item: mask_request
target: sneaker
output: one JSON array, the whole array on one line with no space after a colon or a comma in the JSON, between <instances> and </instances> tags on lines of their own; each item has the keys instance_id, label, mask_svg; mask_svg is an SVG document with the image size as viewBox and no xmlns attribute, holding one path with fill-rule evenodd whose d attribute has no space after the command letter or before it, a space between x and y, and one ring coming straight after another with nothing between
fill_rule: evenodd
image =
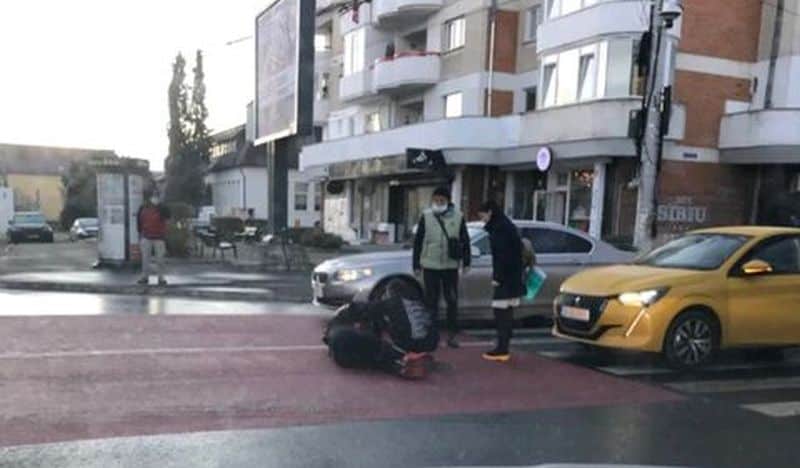
<instances>
[{"instance_id":1,"label":"sneaker","mask_svg":"<svg viewBox=\"0 0 800 468\"><path fill-rule=\"evenodd\" d=\"M483 359L490 361L497 362L508 362L511 358L510 352L504 352L496 350L491 351L487 352L482 355Z\"/></svg>"},{"instance_id":2,"label":"sneaker","mask_svg":"<svg viewBox=\"0 0 800 468\"><path fill-rule=\"evenodd\" d=\"M140 278L137 282L138 285L148 285L149 283L149 279L147 278Z\"/></svg>"}]
</instances>

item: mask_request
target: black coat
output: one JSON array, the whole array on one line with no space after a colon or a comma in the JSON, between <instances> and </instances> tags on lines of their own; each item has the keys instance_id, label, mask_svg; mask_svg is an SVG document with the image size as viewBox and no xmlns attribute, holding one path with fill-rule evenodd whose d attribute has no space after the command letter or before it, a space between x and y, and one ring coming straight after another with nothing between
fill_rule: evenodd
<instances>
[{"instance_id":1,"label":"black coat","mask_svg":"<svg viewBox=\"0 0 800 468\"><path fill-rule=\"evenodd\" d=\"M493 280L500 284L494 288L493 299L498 300L519 298L525 295L524 274L521 239L517 228L504 213L494 213L484 229L489 233L492 256L493 272Z\"/></svg>"}]
</instances>

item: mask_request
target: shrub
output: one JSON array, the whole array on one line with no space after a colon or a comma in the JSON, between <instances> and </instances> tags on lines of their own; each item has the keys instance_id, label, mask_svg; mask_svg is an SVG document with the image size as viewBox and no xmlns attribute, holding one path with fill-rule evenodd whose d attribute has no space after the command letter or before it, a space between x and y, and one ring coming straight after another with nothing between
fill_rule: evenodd
<instances>
[{"instance_id":1,"label":"shrub","mask_svg":"<svg viewBox=\"0 0 800 468\"><path fill-rule=\"evenodd\" d=\"M314 228L310 228L303 231L300 237L300 243L305 246L330 250L337 250L341 248L344 243L343 239L337 235L326 233L320 229Z\"/></svg>"},{"instance_id":2,"label":"shrub","mask_svg":"<svg viewBox=\"0 0 800 468\"><path fill-rule=\"evenodd\" d=\"M169 208L172 220L177 221L181 221L190 219L194 218L195 210L191 205L185 203L177 202L167 204L168 209Z\"/></svg>"},{"instance_id":3,"label":"shrub","mask_svg":"<svg viewBox=\"0 0 800 468\"><path fill-rule=\"evenodd\" d=\"M169 222L167 228L166 243L167 253L172 257L177 257L184 258L189 256L190 252L190 232L188 223L173 220Z\"/></svg>"}]
</instances>

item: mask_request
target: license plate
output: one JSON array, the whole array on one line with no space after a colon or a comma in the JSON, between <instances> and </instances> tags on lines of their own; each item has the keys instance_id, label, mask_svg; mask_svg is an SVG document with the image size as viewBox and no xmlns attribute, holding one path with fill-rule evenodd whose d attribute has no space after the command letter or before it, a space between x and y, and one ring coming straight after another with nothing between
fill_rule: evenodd
<instances>
[{"instance_id":1,"label":"license plate","mask_svg":"<svg viewBox=\"0 0 800 468\"><path fill-rule=\"evenodd\" d=\"M590 319L590 311L587 309L580 308L568 306L562 306L560 315L564 318L581 321L588 322Z\"/></svg>"},{"instance_id":2,"label":"license plate","mask_svg":"<svg viewBox=\"0 0 800 468\"><path fill-rule=\"evenodd\" d=\"M26 237L29 239L35 239L37 240L41 237L37 234L30 234Z\"/></svg>"},{"instance_id":3,"label":"license plate","mask_svg":"<svg viewBox=\"0 0 800 468\"><path fill-rule=\"evenodd\" d=\"M314 283L312 286L315 299L316 298L321 298L324 296L323 285L318 283Z\"/></svg>"}]
</instances>

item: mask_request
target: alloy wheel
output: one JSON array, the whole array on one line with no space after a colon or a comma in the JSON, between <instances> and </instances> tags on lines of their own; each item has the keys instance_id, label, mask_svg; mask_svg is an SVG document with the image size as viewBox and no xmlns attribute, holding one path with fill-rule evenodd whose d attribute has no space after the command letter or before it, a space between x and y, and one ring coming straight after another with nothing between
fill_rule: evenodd
<instances>
[{"instance_id":1,"label":"alloy wheel","mask_svg":"<svg viewBox=\"0 0 800 468\"><path fill-rule=\"evenodd\" d=\"M672 345L674 352L674 356L683 364L687 366L693 366L704 362L711 354L713 350L713 337L711 328L707 322L699 319L693 318L681 323L675 331L672 340Z\"/></svg>"}]
</instances>

